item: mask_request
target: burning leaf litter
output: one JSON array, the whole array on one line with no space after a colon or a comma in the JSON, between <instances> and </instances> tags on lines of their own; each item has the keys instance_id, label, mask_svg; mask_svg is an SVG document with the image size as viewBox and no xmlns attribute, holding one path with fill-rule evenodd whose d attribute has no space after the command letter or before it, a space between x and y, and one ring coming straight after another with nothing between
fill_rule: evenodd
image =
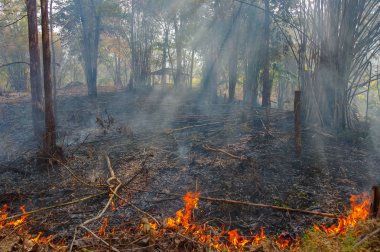
<instances>
[{"instance_id":1,"label":"burning leaf litter","mask_svg":"<svg viewBox=\"0 0 380 252\"><path fill-rule=\"evenodd\" d=\"M176 216L167 218L163 225L159 226L155 223L149 222L148 218L143 218L138 228L143 234L151 234L156 242L168 234L179 235L199 244L214 251L254 251L262 247L267 243L273 241L279 250L299 251L297 246L301 242L299 238L295 238L285 231L276 237L266 237L264 227L260 227L259 231L249 237L242 236L236 229L226 231L224 226L220 228L205 224L197 223L193 218L193 211L198 208L200 192L187 192L183 199L184 203L184 207L176 212ZM338 218L338 223L328 227L324 225L314 225L314 231L321 232L330 235L341 235L345 234L359 223L366 220L369 215L370 200L368 193L356 196L351 194L350 203L351 208L346 217L345 215ZM20 233L27 231L21 227L29 216L26 212L24 205L19 209L26 214L15 220L9 221L2 221L8 217L9 213L8 205L5 204L0 211L0 229L13 228ZM44 236L41 231L28 241L36 244L49 244L53 242L53 236ZM97 232L100 237L106 237L109 226L109 217L104 217L102 223ZM132 231L130 230L124 230L124 235ZM86 235L82 239L88 239L92 236ZM115 228L113 228L111 233L115 233Z\"/></svg>"},{"instance_id":2,"label":"burning leaf litter","mask_svg":"<svg viewBox=\"0 0 380 252\"><path fill-rule=\"evenodd\" d=\"M314 227L317 231L321 230L328 234L343 234L347 233L348 229L356 226L359 221L366 220L369 214L370 203L370 199L368 194L362 193L364 194L356 196L351 194L350 201L351 209L349 213L346 217L342 216L338 218L338 223L333 225L329 227L323 225L317 226L319 225L314 225Z\"/></svg>"}]
</instances>

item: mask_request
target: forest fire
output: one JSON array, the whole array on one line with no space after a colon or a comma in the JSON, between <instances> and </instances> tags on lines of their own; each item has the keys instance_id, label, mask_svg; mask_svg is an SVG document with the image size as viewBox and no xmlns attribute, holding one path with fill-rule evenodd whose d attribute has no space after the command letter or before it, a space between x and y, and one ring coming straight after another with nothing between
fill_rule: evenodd
<instances>
[{"instance_id":1,"label":"forest fire","mask_svg":"<svg viewBox=\"0 0 380 252\"><path fill-rule=\"evenodd\" d=\"M2 209L0 211L0 231L1 229L10 228L17 228L18 233L19 232L24 232L26 229L21 228L22 224L26 224L26 220L29 216L25 210L25 206L21 206L20 209L23 215L19 218L15 220L7 221L3 220L7 218L8 218L9 212L8 205L4 204ZM47 244L51 242L53 238L53 236L52 235L46 236L42 236L44 232L39 232L35 237L30 239L33 243L37 244Z\"/></svg>"},{"instance_id":2,"label":"forest fire","mask_svg":"<svg viewBox=\"0 0 380 252\"><path fill-rule=\"evenodd\" d=\"M99 236L105 236L106 234L106 229L108 226L108 217L105 217L103 220L102 224L98 230L98 232L97 232Z\"/></svg>"},{"instance_id":3,"label":"forest fire","mask_svg":"<svg viewBox=\"0 0 380 252\"><path fill-rule=\"evenodd\" d=\"M224 226L221 231L217 232L217 228L206 225L200 225L193 223L192 216L192 211L198 207L199 193L188 192L183 198L185 204L184 208L176 212L176 218L168 218L166 222L167 227L177 231L179 231L184 228L184 234L190 234L197 239L196 240L213 248L219 251L243 251L248 247L254 247L258 245L267 238L263 227L260 227L260 232L251 238L247 238L239 234L236 229L228 231L224 231ZM323 231L329 234L343 234L347 232L348 228L354 227L360 220L364 220L368 217L370 201L368 195L364 194L357 196L351 195L350 201L351 203L351 209L346 217L342 216L337 224L327 228L323 225L319 226L315 225L314 228L318 231ZM272 238L279 249L284 250L298 243L299 240L291 237L286 231L276 238Z\"/></svg>"},{"instance_id":4,"label":"forest fire","mask_svg":"<svg viewBox=\"0 0 380 252\"><path fill-rule=\"evenodd\" d=\"M192 222L192 211L198 207L198 202L200 193L187 192L183 199L185 203L185 208L180 210L176 212L176 218L168 218L166 223L168 227L174 230L180 230L182 226L185 230L184 233L193 235L199 242L206 244L212 248L221 251L243 251L246 247L259 245L262 240L266 239L263 227L260 228L260 233L255 235L250 239L244 238L246 237L240 235L236 229L229 231L225 231L224 228L218 233L216 228L206 225L199 225ZM225 237L228 236L228 239Z\"/></svg>"},{"instance_id":5,"label":"forest fire","mask_svg":"<svg viewBox=\"0 0 380 252\"><path fill-rule=\"evenodd\" d=\"M21 206L20 209L23 214L20 218L13 221L6 222L0 221L0 229L7 227L15 227L19 226L25 222L29 215L27 213L26 215L25 206ZM4 204L2 210L0 210L0 220L6 219L8 216L8 205L6 204Z\"/></svg>"},{"instance_id":6,"label":"forest fire","mask_svg":"<svg viewBox=\"0 0 380 252\"><path fill-rule=\"evenodd\" d=\"M168 218L163 226L159 228L157 223L150 223L145 217L140 225L139 229L145 232L153 230L156 238L166 233L179 234L189 239L204 245L216 251L245 251L248 249L256 249L264 245L266 241L272 241L281 250L291 250L299 243L299 239L291 237L289 233L284 232L276 237L267 238L262 226L259 232L248 237L242 235L235 229L226 231L224 226L220 228L206 224L199 224L194 221L193 216L193 211L198 208L198 204L200 192L187 192L183 199L185 207L177 211L175 218ZM330 234L343 234L347 233L348 229L353 228L359 221L364 220L368 217L369 213L370 200L367 194L357 196L351 195L350 201L351 208L346 217L343 216L338 219L338 223L329 227L322 225L319 226L315 225L313 229ZM16 228L25 223L28 216L23 206L19 209L25 214L16 220L7 222L2 220L0 223L0 229L7 227ZM29 240L36 244L49 244L53 240L53 236L42 237L43 232L37 232L39 233ZM105 237L107 234L107 228L109 224L109 217L104 217L102 223L97 232L99 237ZM4 219L8 217L8 205L4 205L0 212L0 218ZM89 235L82 238L89 238L92 236Z\"/></svg>"},{"instance_id":7,"label":"forest fire","mask_svg":"<svg viewBox=\"0 0 380 252\"><path fill-rule=\"evenodd\" d=\"M346 217L342 216L338 218L338 223L331 226L330 227L314 225L315 230L319 231L323 231L328 234L343 234L347 233L348 229L354 227L359 221L367 219L368 215L369 215L370 199L369 195L364 194L357 196L351 194L350 201L351 209L349 213Z\"/></svg>"},{"instance_id":8,"label":"forest fire","mask_svg":"<svg viewBox=\"0 0 380 252\"><path fill-rule=\"evenodd\" d=\"M47 244L51 242L53 238L53 236L51 235L44 237L42 237L43 233L44 232L39 232L37 236L36 237L31 239L32 242L37 243L43 244Z\"/></svg>"}]
</instances>

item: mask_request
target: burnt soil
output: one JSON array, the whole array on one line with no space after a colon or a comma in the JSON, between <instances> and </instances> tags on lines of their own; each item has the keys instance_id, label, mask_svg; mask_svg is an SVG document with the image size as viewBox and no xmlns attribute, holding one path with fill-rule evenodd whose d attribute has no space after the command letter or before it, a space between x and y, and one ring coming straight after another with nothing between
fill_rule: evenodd
<instances>
[{"instance_id":1,"label":"burnt soil","mask_svg":"<svg viewBox=\"0 0 380 252\"><path fill-rule=\"evenodd\" d=\"M337 213L344 212L350 195L370 190L371 186L380 182L380 157L371 152L370 140L362 138L349 141L309 127L304 127L302 133L303 152L300 159L294 155L293 115L291 111L248 109L241 104L227 104L221 101L217 104L207 104L196 94L180 95L166 89L147 92L129 93L124 91L100 93L98 99L91 99L83 95L60 95L57 102L59 144L63 147L66 157L64 164L52 161L49 165L35 158L39 146L33 138L31 116L31 105L28 97L1 101L0 106L0 204L8 203L16 214L19 205L26 205L27 210L35 209L73 200L96 193L109 176L104 156L108 154L118 178L126 185L121 194L138 207L154 216L161 221L175 214L183 205L181 198L170 193L183 195L188 191L200 191L202 196L230 199L325 212ZM263 225L267 233L273 234L285 231L298 234L315 223L332 223L330 219L243 206L201 201L196 213L196 220L214 225L236 228L243 232L256 231ZM38 213L32 216L29 221L32 229L70 240L77 225L97 214L109 197L104 195L91 200ZM114 212L107 212L111 226L127 226L137 222L140 217L139 213L127 205L122 205ZM99 222L90 227L95 231Z\"/></svg>"}]
</instances>

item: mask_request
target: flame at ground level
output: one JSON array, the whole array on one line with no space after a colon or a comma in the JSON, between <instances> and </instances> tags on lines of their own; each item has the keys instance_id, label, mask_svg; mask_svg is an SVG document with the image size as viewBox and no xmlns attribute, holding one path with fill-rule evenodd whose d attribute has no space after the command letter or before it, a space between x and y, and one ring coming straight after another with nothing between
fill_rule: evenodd
<instances>
[{"instance_id":1,"label":"flame at ground level","mask_svg":"<svg viewBox=\"0 0 380 252\"><path fill-rule=\"evenodd\" d=\"M205 224L201 225L196 223L193 219L193 210L198 208L198 204L200 193L188 192L183 198L185 204L184 208L177 211L175 218L168 218L164 225L160 227L155 223L151 223L147 220L140 225L140 229L150 230L154 230L156 235L167 233L180 233L195 241L203 244L214 250L221 251L247 251L247 249L254 249L267 239L263 226L258 233L249 237L242 236L236 229L226 231L224 227L220 228ZM351 209L346 216L339 217L338 222L330 227L314 225L314 228L318 231L323 231L329 234L345 234L351 228L355 227L358 222L365 219L369 216L370 198L367 194L357 196L351 195L350 201L351 203ZM20 225L26 222L28 216L23 205L20 209L24 215L15 220L9 221L3 220L8 217L8 205L4 205L0 212L0 230L7 227L16 228L21 231ZM300 241L296 238L292 238L287 232L284 232L277 237L271 237L271 239L277 246L281 250L292 248ZM35 243L50 243L53 236L42 237L43 232L39 232L31 241ZM105 217L98 231L98 236L105 237L108 225L108 217Z\"/></svg>"},{"instance_id":2,"label":"flame at ground level","mask_svg":"<svg viewBox=\"0 0 380 252\"><path fill-rule=\"evenodd\" d=\"M201 193L187 192L183 198L185 205L183 209L176 211L176 218L168 218L166 222L166 226L174 231L183 230L184 234L189 234L198 241L214 249L226 251L243 251L246 247L259 245L262 240L266 239L263 227L260 228L260 233L252 236L252 238L247 238L239 234L237 230L224 231L224 228L219 232L215 231L218 229L208 225L199 225L195 223L192 223L192 211L198 207L199 195Z\"/></svg>"},{"instance_id":3,"label":"flame at ground level","mask_svg":"<svg viewBox=\"0 0 380 252\"><path fill-rule=\"evenodd\" d=\"M324 230L323 231L328 234L343 234L347 233L348 229L356 226L359 221L365 220L369 216L370 206L370 198L368 194L363 193L362 195L356 196L351 194L350 201L351 209L346 217L342 216L338 218L338 223L331 226L330 227L314 225L314 229L318 231Z\"/></svg>"},{"instance_id":4,"label":"flame at ground level","mask_svg":"<svg viewBox=\"0 0 380 252\"><path fill-rule=\"evenodd\" d=\"M8 205L6 204L4 204L2 209L0 211L0 229L7 227L12 227L14 228L19 226L25 222L29 215L27 213L26 215L25 206L21 206L20 208L21 212L25 215L19 216L21 217L17 219L12 221L2 221L7 218L9 213L8 212Z\"/></svg>"}]
</instances>

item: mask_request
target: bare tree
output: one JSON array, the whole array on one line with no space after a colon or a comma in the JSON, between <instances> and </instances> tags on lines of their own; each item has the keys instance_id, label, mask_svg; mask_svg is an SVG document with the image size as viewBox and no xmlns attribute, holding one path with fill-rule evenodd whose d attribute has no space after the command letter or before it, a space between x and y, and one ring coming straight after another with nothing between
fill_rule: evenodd
<instances>
[{"instance_id":1,"label":"bare tree","mask_svg":"<svg viewBox=\"0 0 380 252\"><path fill-rule=\"evenodd\" d=\"M271 100L270 102L271 94L271 82L269 73L270 63L270 11L269 0L264 0L265 6L264 28L264 46L263 51L264 49L263 58L263 83L262 102L262 106L265 107L270 107L271 105Z\"/></svg>"},{"instance_id":2,"label":"bare tree","mask_svg":"<svg viewBox=\"0 0 380 252\"><path fill-rule=\"evenodd\" d=\"M43 60L44 88L45 96L45 134L43 144L43 150L44 154L49 156L54 154L56 150L56 131L55 118L53 106L52 82L51 77L51 58L49 38L49 29L48 6L48 0L41 0L41 11L42 33L42 38Z\"/></svg>"},{"instance_id":3,"label":"bare tree","mask_svg":"<svg viewBox=\"0 0 380 252\"><path fill-rule=\"evenodd\" d=\"M74 2L76 7L79 11L79 15L82 28L82 36L81 40L82 50L82 57L84 62L84 66L85 74L88 90L88 95L93 97L97 97L97 73L98 63L99 47L101 19L101 8L102 0L75 0Z\"/></svg>"},{"instance_id":4,"label":"bare tree","mask_svg":"<svg viewBox=\"0 0 380 252\"><path fill-rule=\"evenodd\" d=\"M41 82L41 71L40 54L38 42L37 12L36 4L36 0L28 0L26 1L28 20L29 49L30 59L30 81L31 85L32 107L32 113L34 133L36 137L42 141L43 129L44 112L43 111L43 98Z\"/></svg>"}]
</instances>

